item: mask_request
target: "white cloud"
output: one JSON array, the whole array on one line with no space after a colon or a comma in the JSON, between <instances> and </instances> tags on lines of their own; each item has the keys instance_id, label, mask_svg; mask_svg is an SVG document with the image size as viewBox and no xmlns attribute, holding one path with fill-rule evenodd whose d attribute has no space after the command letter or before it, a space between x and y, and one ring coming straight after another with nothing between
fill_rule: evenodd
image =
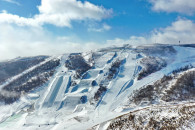
<instances>
[{"instance_id":1,"label":"white cloud","mask_svg":"<svg viewBox=\"0 0 195 130\"><path fill-rule=\"evenodd\" d=\"M88 28L88 31L100 32L109 31L111 28L112 27L104 23L101 27L97 28L97 27L93 25Z\"/></svg>"},{"instance_id":2,"label":"white cloud","mask_svg":"<svg viewBox=\"0 0 195 130\"><path fill-rule=\"evenodd\" d=\"M51 55L67 53L74 52L78 52L87 51L101 47L103 47L98 44L94 43L80 43L70 40L75 38L63 37L55 37L51 34L45 30L41 28L29 27L17 27L7 24L0 24L1 31L0 36L0 61L3 60L14 58L20 56L26 56L47 55Z\"/></svg>"},{"instance_id":3,"label":"white cloud","mask_svg":"<svg viewBox=\"0 0 195 130\"><path fill-rule=\"evenodd\" d=\"M181 13L188 14L192 15L191 14L195 13L195 0L148 0L151 4L152 2L153 8L153 10L158 11L172 12L176 12Z\"/></svg>"},{"instance_id":4,"label":"white cloud","mask_svg":"<svg viewBox=\"0 0 195 130\"><path fill-rule=\"evenodd\" d=\"M22 56L45 55L49 55L66 53L71 52L78 52L87 51L112 45L117 45L130 44L134 45L151 44L156 42L159 43L170 43L177 44L179 40L183 43L195 43L195 24L193 21L186 19L178 19L169 26L165 28L161 28L153 31L151 34L146 37L142 37L132 36L126 40L118 38L112 40L108 40L105 44L93 43L80 43L70 40L75 38L65 37L55 37L51 34L45 30L41 28L29 27L19 27L7 24L0 24L1 31L0 36L0 60L3 60L17 57L18 56Z\"/></svg>"},{"instance_id":5,"label":"white cloud","mask_svg":"<svg viewBox=\"0 0 195 130\"><path fill-rule=\"evenodd\" d=\"M181 18L176 21L172 23L172 25L167 27L164 29L158 30L160 31L153 32L151 39L151 41L154 41L162 43L172 43L174 44L179 42L177 41L181 41L183 43L189 43L187 44L194 43L195 41L195 23L193 21L186 19L181 19Z\"/></svg>"},{"instance_id":6,"label":"white cloud","mask_svg":"<svg viewBox=\"0 0 195 130\"><path fill-rule=\"evenodd\" d=\"M111 16L113 10L108 10L101 6L97 6L93 4L86 1L82 2L77 0L42 0L41 4L38 8L40 13L30 18L21 17L17 15L11 14L4 10L0 12L0 27L1 31L0 36L0 60L4 60L21 56L45 55L49 55L66 53L91 50L91 49L95 49L100 47L100 45L95 43L79 43L71 40L75 38L61 37L57 37L42 28L42 25L47 24L52 24L56 26L63 27L71 27L71 22L75 20L83 21L87 20L92 21L100 21ZM104 30L109 30L110 28L107 24L103 25ZM5 0L8 2L13 2L13 0Z\"/></svg>"},{"instance_id":7,"label":"white cloud","mask_svg":"<svg viewBox=\"0 0 195 130\"><path fill-rule=\"evenodd\" d=\"M18 6L22 5L18 2L13 0L1 0L7 2L18 5Z\"/></svg>"},{"instance_id":8,"label":"white cloud","mask_svg":"<svg viewBox=\"0 0 195 130\"><path fill-rule=\"evenodd\" d=\"M146 37L142 37L132 36L128 39L126 40L118 38L113 40L108 40L107 43L120 44L130 44L134 45L149 44L157 43L168 44L178 44L179 41L184 44L188 44L195 43L195 23L192 21L187 19L183 19L179 18L179 19L172 23L171 26L165 27L167 28L162 28L155 30L149 35Z\"/></svg>"},{"instance_id":9,"label":"white cloud","mask_svg":"<svg viewBox=\"0 0 195 130\"><path fill-rule=\"evenodd\" d=\"M45 24L52 24L56 26L62 27L66 26L67 27L71 27L71 21L76 20L89 20L87 19L99 21L105 18L107 18L111 16L112 12L112 9L108 10L101 6L97 6L87 1L83 2L75 0L41 0L41 4L38 8L39 10L39 14L34 16L31 18L20 17L20 16L7 13L7 12L0 13L0 23L13 23L22 26L39 26Z\"/></svg>"}]
</instances>

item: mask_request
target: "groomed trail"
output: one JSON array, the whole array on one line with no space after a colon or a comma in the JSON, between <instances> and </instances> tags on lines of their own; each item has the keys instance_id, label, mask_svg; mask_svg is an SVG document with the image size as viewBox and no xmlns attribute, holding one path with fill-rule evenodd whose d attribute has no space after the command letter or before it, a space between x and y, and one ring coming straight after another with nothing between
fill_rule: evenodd
<instances>
[{"instance_id":1,"label":"groomed trail","mask_svg":"<svg viewBox=\"0 0 195 130\"><path fill-rule=\"evenodd\" d=\"M128 86L128 84L125 84L130 80L128 79L132 79L134 74L133 72L134 72L136 66L135 62L136 63L133 59L135 59L136 55L135 54L127 53L125 54L123 54L125 59L125 62L120 68L117 78L115 79L109 84L108 89L108 90L97 108L98 114L98 116L102 116L106 114L108 114L108 112L111 112L114 107L113 105L116 105L117 107L117 104L115 104L117 100L117 97L122 93L124 88Z\"/></svg>"}]
</instances>

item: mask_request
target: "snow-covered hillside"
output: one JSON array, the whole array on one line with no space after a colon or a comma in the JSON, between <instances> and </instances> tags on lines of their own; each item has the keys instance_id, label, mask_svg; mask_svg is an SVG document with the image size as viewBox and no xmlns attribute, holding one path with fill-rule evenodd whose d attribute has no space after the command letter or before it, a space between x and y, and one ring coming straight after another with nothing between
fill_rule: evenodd
<instances>
[{"instance_id":1,"label":"snow-covered hillside","mask_svg":"<svg viewBox=\"0 0 195 130\"><path fill-rule=\"evenodd\" d=\"M13 70L1 65L6 63L0 63L0 68L6 69L0 71L0 73L7 75L0 81L0 99L1 103L0 108L0 129L19 129L24 130L44 129L61 130L109 129L130 129L143 128L158 129L162 127L164 123L156 124L160 127L153 126L156 122L160 122L163 118L174 118L179 120L181 115L180 110L186 105L189 109L191 113L186 112L189 117L184 120L189 120L188 125L184 124L177 127L185 128L194 126L193 122L195 110L194 104L195 98L195 68L195 48L192 46L152 45L133 47L129 45L125 45L121 47L113 47L82 53L65 54L51 57L24 58L22 61L30 64L19 69ZM146 118L146 122L140 125L143 120L132 122L133 119L140 120L137 118ZM153 111L159 115L159 119L150 112ZM30 59L33 64L31 64L25 60ZM119 119L124 118L125 120L120 123ZM15 59L18 65L20 59ZM179 106L176 111L174 107ZM130 118L129 113L132 113ZM150 121L151 117L153 122ZM8 61L10 65L13 65ZM35 59L36 63L33 62Z\"/></svg>"}]
</instances>

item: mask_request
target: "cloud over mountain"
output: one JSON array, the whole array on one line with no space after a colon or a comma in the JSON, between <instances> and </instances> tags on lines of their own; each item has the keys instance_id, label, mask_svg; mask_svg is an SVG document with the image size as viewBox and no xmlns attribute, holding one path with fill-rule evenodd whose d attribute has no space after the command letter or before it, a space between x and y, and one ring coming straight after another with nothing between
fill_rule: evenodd
<instances>
[{"instance_id":1,"label":"cloud over mountain","mask_svg":"<svg viewBox=\"0 0 195 130\"><path fill-rule=\"evenodd\" d=\"M149 35L145 36L132 36L127 40L122 39L118 38L114 40L108 40L108 43L113 43L118 44L116 43L131 44L137 44L135 45L144 44L158 43L162 43L177 44L179 41L180 39L181 43L186 43L191 44L189 43L194 43L195 39L195 25L194 21L188 19L178 18L176 21L172 22L172 24L171 25L164 28L162 28L154 29Z\"/></svg>"}]
</instances>

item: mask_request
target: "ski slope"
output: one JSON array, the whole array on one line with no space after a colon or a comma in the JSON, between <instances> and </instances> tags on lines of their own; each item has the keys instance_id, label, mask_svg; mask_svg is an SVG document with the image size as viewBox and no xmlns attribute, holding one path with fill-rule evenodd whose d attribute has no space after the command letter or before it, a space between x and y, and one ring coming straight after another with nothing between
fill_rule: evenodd
<instances>
[{"instance_id":1,"label":"ski slope","mask_svg":"<svg viewBox=\"0 0 195 130\"><path fill-rule=\"evenodd\" d=\"M133 91L142 87L145 85L152 84L165 75L171 74L172 71L176 69L190 64L195 66L195 48L174 46L174 49L178 52L174 55L166 56L168 63L166 67L140 80L137 80L137 76L142 69L142 65L140 64L140 60L148 55L135 51L135 48L126 48L126 46L122 48L111 49L109 48L104 50L87 53L83 53L82 55L88 64L88 61L94 52L94 66L83 74L84 76L78 79L74 78L75 70L69 70L65 67L65 63L68 58L69 54L64 54L57 57L61 59L60 65L56 70L55 74L50 80L50 81L40 88L26 95L12 105L5 106L1 105L0 107L2 111L0 115L0 129L16 129L35 130L33 129L41 130L45 129L60 130L66 129L67 130L76 130L74 129L84 130L93 126L131 111L123 108L128 99L129 95L133 93ZM98 101L94 101L94 96L100 86L101 81L105 80L113 63L118 60L122 60L122 64L120 65L118 73L108 82L107 91L103 93ZM92 85L93 80L98 83L96 85ZM32 68L31 68L23 73L28 73ZM105 124L98 129L104 129ZM70 85L74 81L77 85ZM38 65L38 66L46 62L46 61ZM13 77L12 80L16 78L18 77ZM83 102L81 98L85 99ZM21 74L17 76L23 75Z\"/></svg>"}]
</instances>

